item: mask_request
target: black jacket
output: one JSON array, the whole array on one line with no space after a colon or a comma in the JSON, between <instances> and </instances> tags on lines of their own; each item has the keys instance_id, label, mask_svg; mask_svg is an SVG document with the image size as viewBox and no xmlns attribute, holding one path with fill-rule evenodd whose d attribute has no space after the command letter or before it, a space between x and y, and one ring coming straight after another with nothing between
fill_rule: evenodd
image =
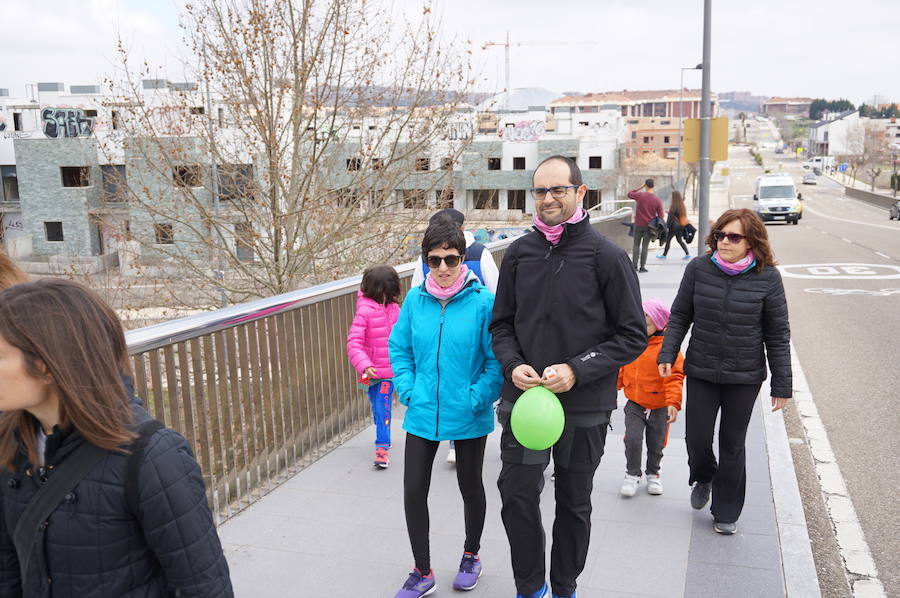
<instances>
[{"instance_id":1,"label":"black jacket","mask_svg":"<svg viewBox=\"0 0 900 598\"><path fill-rule=\"evenodd\" d=\"M511 371L519 365L529 363L540 375L549 364L568 363L576 374L576 383L568 392L558 395L567 413L589 413L616 408L618 368L638 357L648 344L639 285L632 263L625 251L594 230L587 217L578 223L566 225L558 246L552 246L541 232L533 231L519 238L510 245L502 262L490 330L493 336L493 350L502 367L505 379L501 397L507 401L515 401L521 393L511 382Z\"/></svg>"},{"instance_id":2,"label":"black jacket","mask_svg":"<svg viewBox=\"0 0 900 598\"><path fill-rule=\"evenodd\" d=\"M672 363L689 328L693 325L684 367L686 375L721 384L758 384L767 378L766 353L772 374L771 393L774 397L790 398L792 394L792 381L788 311L780 272L774 267L765 267L760 273L755 270L733 276L727 275L716 266L708 255L693 260L688 264L673 306L664 342L657 363Z\"/></svg>"},{"instance_id":3,"label":"black jacket","mask_svg":"<svg viewBox=\"0 0 900 598\"><path fill-rule=\"evenodd\" d=\"M17 557L7 521L17 521L40 486L39 475L23 453L17 459L14 473L0 467L0 598L28 597L79 598L233 597L228 568L206 499L201 471L186 440L174 430L163 428L147 440L140 472L140 521L128 509L124 486L127 455L112 451L76 485L50 517L42 542L36 542L23 593ZM62 437L46 464L64 468L66 457L85 439L75 430ZM138 424L150 418L137 399L133 399Z\"/></svg>"}]
</instances>

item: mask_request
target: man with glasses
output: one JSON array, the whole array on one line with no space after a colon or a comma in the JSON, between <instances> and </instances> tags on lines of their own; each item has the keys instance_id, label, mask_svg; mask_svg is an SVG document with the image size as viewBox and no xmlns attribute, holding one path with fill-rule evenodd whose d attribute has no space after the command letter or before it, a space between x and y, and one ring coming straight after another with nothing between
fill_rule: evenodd
<instances>
[{"instance_id":1,"label":"man with glasses","mask_svg":"<svg viewBox=\"0 0 900 598\"><path fill-rule=\"evenodd\" d=\"M593 229L581 204L587 190L575 160L560 155L545 159L534 172L532 193L535 200L535 230L512 242L501 265L491 327L494 352L503 369L504 384L497 416L503 428L501 439L502 468L498 483L503 505L501 514L510 544L513 569L518 596L526 598L547 598L549 590L545 580L545 538L540 509L540 497L544 484L544 471L553 455L555 478L556 517L553 526L550 580L553 596L575 597L576 579L584 568L590 538L592 481L602 456L611 412L617 405L617 369L639 357L648 342L638 282L627 253ZM509 424L511 409L522 392L540 384L558 395L566 415L565 429L558 443L543 452L526 449L515 439Z\"/></svg>"},{"instance_id":2,"label":"man with glasses","mask_svg":"<svg viewBox=\"0 0 900 598\"><path fill-rule=\"evenodd\" d=\"M632 258L634 269L641 273L647 273L646 262L651 235L649 225L654 217L659 217L661 221L665 222L665 216L662 200L653 192L654 186L653 179L648 178L642 186L628 193L628 198L636 201L633 220L634 226L634 237Z\"/></svg>"}]
</instances>

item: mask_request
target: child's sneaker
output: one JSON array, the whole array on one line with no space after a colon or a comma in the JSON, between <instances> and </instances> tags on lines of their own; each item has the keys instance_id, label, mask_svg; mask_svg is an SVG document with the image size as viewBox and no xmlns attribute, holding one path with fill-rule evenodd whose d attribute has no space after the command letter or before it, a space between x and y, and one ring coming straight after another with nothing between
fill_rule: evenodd
<instances>
[{"instance_id":1,"label":"child's sneaker","mask_svg":"<svg viewBox=\"0 0 900 598\"><path fill-rule=\"evenodd\" d=\"M663 487L661 481L661 477L658 475L648 475L646 476L647 480L647 492L652 495L661 495L663 492Z\"/></svg>"},{"instance_id":2,"label":"child's sneaker","mask_svg":"<svg viewBox=\"0 0 900 598\"><path fill-rule=\"evenodd\" d=\"M482 573L482 564L479 556L469 552L465 552L461 560L458 572L453 583L454 590L467 591L475 588Z\"/></svg>"},{"instance_id":3,"label":"child's sneaker","mask_svg":"<svg viewBox=\"0 0 900 598\"><path fill-rule=\"evenodd\" d=\"M382 447L378 447L375 452L374 465L379 468L386 469L389 465L389 454L387 449Z\"/></svg>"},{"instance_id":4,"label":"child's sneaker","mask_svg":"<svg viewBox=\"0 0 900 598\"><path fill-rule=\"evenodd\" d=\"M435 591L436 587L433 569L426 575L417 569L414 569L411 573L401 589L395 594L395 598L421 598L431 594Z\"/></svg>"},{"instance_id":5,"label":"child's sneaker","mask_svg":"<svg viewBox=\"0 0 900 598\"><path fill-rule=\"evenodd\" d=\"M455 464L456 462L456 449L451 447L448 451L446 459L447 464Z\"/></svg>"},{"instance_id":6,"label":"child's sneaker","mask_svg":"<svg viewBox=\"0 0 900 598\"><path fill-rule=\"evenodd\" d=\"M620 495L627 497L632 497L635 495L637 486L638 486L640 480L640 476L634 476L626 474L620 489Z\"/></svg>"}]
</instances>

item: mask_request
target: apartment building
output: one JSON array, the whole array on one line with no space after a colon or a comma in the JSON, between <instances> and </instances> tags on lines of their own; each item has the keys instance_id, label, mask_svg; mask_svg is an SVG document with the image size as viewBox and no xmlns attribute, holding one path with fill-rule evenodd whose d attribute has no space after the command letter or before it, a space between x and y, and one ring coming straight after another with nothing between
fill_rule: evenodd
<instances>
[{"instance_id":1,"label":"apartment building","mask_svg":"<svg viewBox=\"0 0 900 598\"><path fill-rule=\"evenodd\" d=\"M228 241L238 253L251 225L230 208L229 197L244 194L261 169L249 153L212 169L210 157L192 128L191 117L204 114L208 107L195 84L146 79L141 84L142 97L125 100L101 93L100 87L42 83L29 88L30 96L14 99L0 89L0 224L5 251L17 258L57 263L92 260L98 270L113 263L123 240L139 240L145 258L164 256L167 246L196 243L196 225L204 216L197 210L174 221L161 221L162 207L174 205L186 190L212 206L216 188L225 218L234 231ZM408 176L399 177L394 187L380 190L381 199L389 193L398 210L427 210L451 206L466 212L474 220L525 226L535 206L529 192L534 167L544 158L558 153L578 160L589 188L584 207L595 208L617 193L620 155L626 134L621 106L605 104L583 115L561 106L552 112L542 105L525 109L486 111L463 105L448 123L446 132L408 160ZM390 119L375 110L360 118L349 112L337 120L343 140L336 144L329 168L332 191L347 197L358 193L359 169L376 168L377 158L363 156L371 138L382 133ZM210 105L212 126L222 129L224 139L237 133L229 121L228 106L213 100ZM150 148L135 131L136 113L150 119L160 142ZM158 211L126 200L129 187L156 199ZM173 108L175 96L196 103L187 110ZM252 231L264 237L268 231Z\"/></svg>"},{"instance_id":2,"label":"apartment building","mask_svg":"<svg viewBox=\"0 0 900 598\"><path fill-rule=\"evenodd\" d=\"M654 154L662 158L676 159L679 151L682 123L681 118L699 118L702 98L700 89L668 90L617 91L564 96L551 102L550 108L553 113L565 107L580 117L598 111L601 106L618 105L625 125L625 137L624 146L627 157L634 158ZM718 98L712 94L712 117L718 114Z\"/></svg>"}]
</instances>

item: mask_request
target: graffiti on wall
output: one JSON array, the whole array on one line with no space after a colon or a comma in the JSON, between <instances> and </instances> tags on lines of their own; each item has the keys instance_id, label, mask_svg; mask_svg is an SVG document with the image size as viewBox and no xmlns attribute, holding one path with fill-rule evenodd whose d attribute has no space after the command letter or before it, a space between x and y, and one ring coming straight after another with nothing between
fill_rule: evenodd
<instances>
[{"instance_id":1,"label":"graffiti on wall","mask_svg":"<svg viewBox=\"0 0 900 598\"><path fill-rule=\"evenodd\" d=\"M532 121L520 121L513 123L506 123L506 126L498 128L498 136L506 141L515 142L526 142L539 140L546 131L546 125L544 121L540 120Z\"/></svg>"},{"instance_id":2,"label":"graffiti on wall","mask_svg":"<svg viewBox=\"0 0 900 598\"><path fill-rule=\"evenodd\" d=\"M94 119L84 116L84 111L76 108L45 108L41 111L42 129L46 137L50 138L79 137L88 137L93 134L94 126Z\"/></svg>"}]
</instances>

